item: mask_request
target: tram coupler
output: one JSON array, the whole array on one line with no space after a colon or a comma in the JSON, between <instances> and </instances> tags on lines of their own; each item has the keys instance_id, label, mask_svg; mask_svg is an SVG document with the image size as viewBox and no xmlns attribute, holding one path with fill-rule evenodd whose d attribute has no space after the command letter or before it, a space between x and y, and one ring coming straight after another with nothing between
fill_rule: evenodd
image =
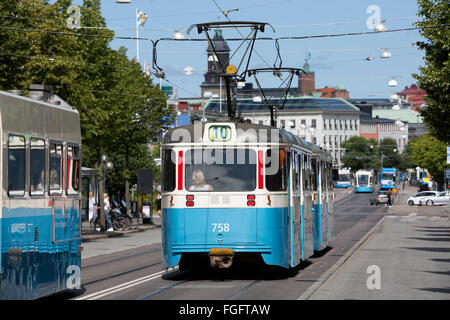
<instances>
[{"instance_id":1,"label":"tram coupler","mask_svg":"<svg viewBox=\"0 0 450 320\"><path fill-rule=\"evenodd\" d=\"M234 253L232 249L224 248L212 248L209 253L210 261L210 266L213 268L229 268L232 264Z\"/></svg>"}]
</instances>

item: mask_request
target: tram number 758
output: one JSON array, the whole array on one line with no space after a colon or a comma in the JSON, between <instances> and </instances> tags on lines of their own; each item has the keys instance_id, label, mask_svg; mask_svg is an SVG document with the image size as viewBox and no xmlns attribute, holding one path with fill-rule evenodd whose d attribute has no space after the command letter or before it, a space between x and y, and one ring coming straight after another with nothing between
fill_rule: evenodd
<instances>
[{"instance_id":1,"label":"tram number 758","mask_svg":"<svg viewBox=\"0 0 450 320\"><path fill-rule=\"evenodd\" d=\"M212 232L228 232L230 231L230 227L228 223L213 223L211 224L213 227Z\"/></svg>"}]
</instances>

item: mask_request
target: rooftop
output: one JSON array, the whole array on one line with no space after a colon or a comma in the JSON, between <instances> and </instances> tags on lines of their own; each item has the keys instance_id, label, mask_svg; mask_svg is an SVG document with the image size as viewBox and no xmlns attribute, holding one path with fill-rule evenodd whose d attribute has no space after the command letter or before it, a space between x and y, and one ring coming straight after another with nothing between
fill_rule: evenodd
<instances>
[{"instance_id":1,"label":"rooftop","mask_svg":"<svg viewBox=\"0 0 450 320\"><path fill-rule=\"evenodd\" d=\"M409 123L423 123L423 119L418 112L414 111L410 109L400 109L396 110L388 109L373 109L372 112L372 117L374 117L378 116L381 118L385 118L393 120L398 120L405 121Z\"/></svg>"},{"instance_id":2,"label":"rooftop","mask_svg":"<svg viewBox=\"0 0 450 320\"><path fill-rule=\"evenodd\" d=\"M303 97L287 97L283 110L326 110L359 112L359 108L341 98L321 98L305 96ZM251 98L244 98L240 99L237 99L236 104L240 111L244 113L254 111L269 111L268 107L265 106L263 102L256 102ZM219 108L220 108L218 99L214 99L209 101L209 103L204 107L209 111L213 111L218 112ZM270 100L271 103L276 104L280 103L280 98L275 98ZM223 102L222 106L222 110L226 111L226 103Z\"/></svg>"}]
</instances>

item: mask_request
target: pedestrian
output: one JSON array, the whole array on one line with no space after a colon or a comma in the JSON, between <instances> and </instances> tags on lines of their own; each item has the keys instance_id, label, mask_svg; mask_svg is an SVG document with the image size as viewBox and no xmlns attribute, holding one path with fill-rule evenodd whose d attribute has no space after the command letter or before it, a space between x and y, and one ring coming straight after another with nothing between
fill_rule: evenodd
<instances>
[{"instance_id":1,"label":"pedestrian","mask_svg":"<svg viewBox=\"0 0 450 320\"><path fill-rule=\"evenodd\" d=\"M159 192L157 198L156 203L157 213L160 217L161 215L161 195Z\"/></svg>"},{"instance_id":2,"label":"pedestrian","mask_svg":"<svg viewBox=\"0 0 450 320\"><path fill-rule=\"evenodd\" d=\"M404 191L405 188L405 180L403 180L402 187Z\"/></svg>"},{"instance_id":3,"label":"pedestrian","mask_svg":"<svg viewBox=\"0 0 450 320\"><path fill-rule=\"evenodd\" d=\"M104 207L105 215L108 225L109 229L108 227L107 231L114 231L112 223L110 218L109 213L111 209L111 207L108 195L105 192L104 197Z\"/></svg>"},{"instance_id":4,"label":"pedestrian","mask_svg":"<svg viewBox=\"0 0 450 320\"><path fill-rule=\"evenodd\" d=\"M99 207L98 207L92 192L89 192L89 221L92 222L97 219L97 209L99 209Z\"/></svg>"},{"instance_id":5,"label":"pedestrian","mask_svg":"<svg viewBox=\"0 0 450 320\"><path fill-rule=\"evenodd\" d=\"M391 207L392 205L392 198L393 196L392 189L389 189L387 194L388 200L388 206Z\"/></svg>"}]
</instances>

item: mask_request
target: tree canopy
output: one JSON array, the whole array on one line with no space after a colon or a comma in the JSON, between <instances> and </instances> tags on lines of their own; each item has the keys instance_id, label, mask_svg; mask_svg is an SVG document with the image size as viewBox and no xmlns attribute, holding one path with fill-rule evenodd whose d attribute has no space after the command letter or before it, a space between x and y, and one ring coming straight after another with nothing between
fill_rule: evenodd
<instances>
[{"instance_id":1,"label":"tree canopy","mask_svg":"<svg viewBox=\"0 0 450 320\"><path fill-rule=\"evenodd\" d=\"M450 23L450 2L447 0L418 0L419 10L419 15L425 19L416 23L416 25L422 28L421 33L427 40L416 43L421 49L425 51L425 66L418 69L422 73L413 75L418 81L419 86L427 92L427 96L425 96L426 108L421 109L425 124L429 127L430 132L438 139L450 144L450 112L449 108L450 104L450 65L449 61L450 55L450 29L448 26ZM446 27L431 28L425 28L430 26L443 25L446 24Z\"/></svg>"},{"instance_id":2,"label":"tree canopy","mask_svg":"<svg viewBox=\"0 0 450 320\"><path fill-rule=\"evenodd\" d=\"M68 9L72 4L72 0L41 1L29 0L9 0L0 2L0 24L8 29L0 30L0 90L21 89L27 92L30 83L35 83L51 85L54 92L75 108L80 114L83 148L83 166L94 166L100 163L101 154L107 154L114 163L110 191L123 190L124 180L130 178L135 181L137 168L147 168L151 166L151 159L148 144L160 131L173 121L173 110L167 106L165 94L153 83L152 78L145 74L136 60L128 58L124 46L115 51L109 47L115 33L106 28L105 20L101 14L100 0L84 0L80 6L81 12L80 29L70 29L67 22L72 13Z\"/></svg>"},{"instance_id":3,"label":"tree canopy","mask_svg":"<svg viewBox=\"0 0 450 320\"><path fill-rule=\"evenodd\" d=\"M438 183L443 183L444 168L449 167L446 163L446 144L430 134L428 134L423 136L419 137L412 142L412 157L417 165L423 168L427 168L429 172Z\"/></svg>"},{"instance_id":4,"label":"tree canopy","mask_svg":"<svg viewBox=\"0 0 450 320\"><path fill-rule=\"evenodd\" d=\"M350 167L352 171L356 171L362 169L369 169L375 168L376 157L377 143L375 139L371 139L369 140L363 137L353 136L341 144L341 148L345 148L345 152L341 160L344 167Z\"/></svg>"}]
</instances>

